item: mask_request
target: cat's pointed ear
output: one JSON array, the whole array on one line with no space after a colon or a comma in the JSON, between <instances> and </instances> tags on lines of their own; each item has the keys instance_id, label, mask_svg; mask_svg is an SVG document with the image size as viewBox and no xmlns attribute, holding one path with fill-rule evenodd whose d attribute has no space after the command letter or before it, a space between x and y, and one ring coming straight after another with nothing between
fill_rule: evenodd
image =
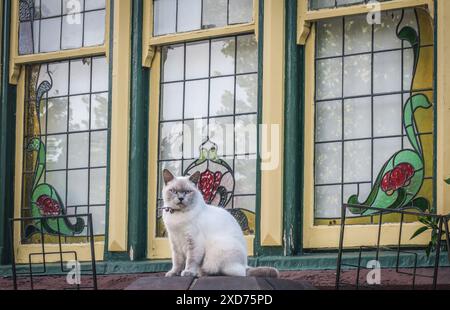
<instances>
[{"instance_id":1,"label":"cat's pointed ear","mask_svg":"<svg viewBox=\"0 0 450 310\"><path fill-rule=\"evenodd\" d=\"M165 169L163 171L163 177L165 185L166 185L171 181L175 178L174 177L173 175L169 170Z\"/></svg>"},{"instance_id":2,"label":"cat's pointed ear","mask_svg":"<svg viewBox=\"0 0 450 310\"><path fill-rule=\"evenodd\" d=\"M201 175L199 171L196 172L192 175L190 176L189 180L195 184L199 184L198 183L200 179L200 175Z\"/></svg>"}]
</instances>

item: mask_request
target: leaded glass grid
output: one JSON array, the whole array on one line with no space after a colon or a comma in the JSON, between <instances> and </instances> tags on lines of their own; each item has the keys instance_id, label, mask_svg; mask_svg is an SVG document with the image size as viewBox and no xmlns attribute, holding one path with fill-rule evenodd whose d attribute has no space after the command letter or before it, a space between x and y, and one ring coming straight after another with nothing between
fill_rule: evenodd
<instances>
[{"instance_id":1,"label":"leaded glass grid","mask_svg":"<svg viewBox=\"0 0 450 310\"><path fill-rule=\"evenodd\" d=\"M153 18L154 28L154 36L158 36L167 34L222 27L229 25L248 23L252 22L253 18L253 0L153 0L154 14Z\"/></svg>"},{"instance_id":2,"label":"leaded glass grid","mask_svg":"<svg viewBox=\"0 0 450 310\"><path fill-rule=\"evenodd\" d=\"M105 0L15 0L19 2L19 55L24 55L51 52L70 49L103 45L105 41L106 11L105 6Z\"/></svg>"},{"instance_id":3,"label":"leaded glass grid","mask_svg":"<svg viewBox=\"0 0 450 310\"><path fill-rule=\"evenodd\" d=\"M413 9L382 12L382 23L371 25L367 23L365 15L340 17L316 22L315 86L315 223L333 223L327 220L340 219L341 205L353 200L352 196L357 195L363 202L378 184L377 176L383 169L385 164L396 152L413 149L404 126L404 110L409 98L415 94L424 94L433 100L433 64L420 68L424 77L415 78L414 48L408 42L397 37L397 31L403 27L410 27L420 34L418 13ZM420 192L431 205L434 172L433 159L434 136L433 131L433 108L416 112L414 129L425 157L423 185ZM420 41L420 54L431 59L434 52L433 38L425 40ZM426 87L416 88L419 80L430 81ZM349 217L358 215L348 213Z\"/></svg>"},{"instance_id":4,"label":"leaded glass grid","mask_svg":"<svg viewBox=\"0 0 450 310\"><path fill-rule=\"evenodd\" d=\"M166 46L162 49L161 86L158 167L158 193L157 204L159 209L163 205L161 192L163 184L161 173L162 169L168 169L178 176L189 172L189 168L200 156L199 148L213 146L217 148L218 162L224 161L221 167L227 166L232 170L234 181L232 197L229 203L223 206L227 209L239 208L244 210L249 221L250 230L254 230L254 215L256 200L256 167L258 111L257 104L257 43L253 34L248 34ZM157 237L165 233L160 217L162 212L158 209ZM188 128L191 134L185 133Z\"/></svg>"},{"instance_id":5,"label":"leaded glass grid","mask_svg":"<svg viewBox=\"0 0 450 310\"><path fill-rule=\"evenodd\" d=\"M314 10L326 8L334 8L353 5L360 4L365 4L383 2L392 1L390 0L379 0L373 1L375 0L309 0L309 8L310 10Z\"/></svg>"},{"instance_id":6,"label":"leaded glass grid","mask_svg":"<svg viewBox=\"0 0 450 310\"><path fill-rule=\"evenodd\" d=\"M105 233L105 223L108 137L109 133L109 106L108 65L106 57L91 57L67 61L46 63L27 66L24 126L24 145L22 213L22 217L61 215L92 214L94 235L101 238ZM72 237L86 236L86 223L81 227L75 223L76 217L73 222L59 225L67 242L80 240ZM25 234L31 236L41 228L31 222ZM53 235L52 229L46 228L45 234Z\"/></svg>"}]
</instances>

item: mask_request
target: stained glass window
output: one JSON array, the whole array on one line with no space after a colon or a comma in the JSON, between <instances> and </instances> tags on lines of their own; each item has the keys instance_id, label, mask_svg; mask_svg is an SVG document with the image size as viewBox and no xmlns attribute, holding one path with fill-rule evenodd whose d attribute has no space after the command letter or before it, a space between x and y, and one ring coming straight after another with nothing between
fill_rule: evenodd
<instances>
[{"instance_id":1,"label":"stained glass window","mask_svg":"<svg viewBox=\"0 0 450 310\"><path fill-rule=\"evenodd\" d=\"M105 232L105 215L108 137L109 126L108 115L109 108L108 99L108 66L106 57L92 57L80 59L32 65L26 66L26 86L24 132L23 191L22 217L34 217L69 214L74 215L91 213L93 217L93 231L96 236L103 236ZM74 218L72 220L59 223L62 234L68 239L82 235L86 236L86 220ZM55 228L49 223L43 227L30 223L25 229L25 235L29 237L43 229L45 234L51 235L55 234Z\"/></svg>"},{"instance_id":2,"label":"stained glass window","mask_svg":"<svg viewBox=\"0 0 450 310\"><path fill-rule=\"evenodd\" d=\"M434 135L433 130L433 52L433 26L429 15L421 9L408 9L382 13L382 24L368 25L365 15L342 17L321 21L316 24L316 52L315 131L315 212L316 224L330 224L331 220L340 218L341 207L343 203L358 204L386 208L429 210L432 203L432 194L434 169L433 156ZM369 219L364 223L370 223L370 212L360 213L355 209L347 215Z\"/></svg>"},{"instance_id":3,"label":"stained glass window","mask_svg":"<svg viewBox=\"0 0 450 310\"><path fill-rule=\"evenodd\" d=\"M381 2L392 1L390 0L376 0L378 1L370 0L309 0L309 6L310 10L313 10L325 8L335 8L345 6L360 4L374 3Z\"/></svg>"},{"instance_id":4,"label":"stained glass window","mask_svg":"<svg viewBox=\"0 0 450 310\"><path fill-rule=\"evenodd\" d=\"M199 187L207 203L225 208L235 216L245 233L250 234L254 232L256 191L257 114L257 45L254 35L235 36L167 46L162 47L161 91L160 114L159 148L158 206L162 207L161 191L163 183L161 173L165 167L177 175L187 175L199 171L203 174ZM165 235L160 217L157 226L157 236Z\"/></svg>"},{"instance_id":5,"label":"stained glass window","mask_svg":"<svg viewBox=\"0 0 450 310\"><path fill-rule=\"evenodd\" d=\"M253 20L253 0L154 0L154 36L158 36L167 34L213 28L236 24L248 23Z\"/></svg>"},{"instance_id":6,"label":"stained glass window","mask_svg":"<svg viewBox=\"0 0 450 310\"><path fill-rule=\"evenodd\" d=\"M105 40L105 29L106 21L105 0L15 0L20 2L19 49L19 54L23 55L58 51L86 47L103 45Z\"/></svg>"}]
</instances>

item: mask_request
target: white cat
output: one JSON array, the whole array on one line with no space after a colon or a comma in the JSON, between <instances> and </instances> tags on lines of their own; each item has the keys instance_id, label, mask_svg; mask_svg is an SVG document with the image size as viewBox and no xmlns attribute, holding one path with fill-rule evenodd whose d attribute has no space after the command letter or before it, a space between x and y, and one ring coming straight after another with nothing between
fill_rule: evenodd
<instances>
[{"instance_id":1,"label":"white cat","mask_svg":"<svg viewBox=\"0 0 450 310\"><path fill-rule=\"evenodd\" d=\"M163 174L164 183L163 196L164 201L163 220L168 233L172 252L172 268L166 275L167 277L178 276L203 276L214 275L237 276L278 277L277 269L264 267L252 268L247 266L247 252L246 243L240 226L231 214L223 208L207 205L196 185L200 177L200 173L198 172L189 177L174 177L170 171L164 169Z\"/></svg>"}]
</instances>

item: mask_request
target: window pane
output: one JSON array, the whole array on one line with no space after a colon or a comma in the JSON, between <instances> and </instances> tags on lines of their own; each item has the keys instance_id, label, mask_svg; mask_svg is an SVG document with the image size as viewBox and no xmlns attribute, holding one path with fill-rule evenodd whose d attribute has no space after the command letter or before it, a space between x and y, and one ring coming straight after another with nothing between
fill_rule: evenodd
<instances>
[{"instance_id":1,"label":"window pane","mask_svg":"<svg viewBox=\"0 0 450 310\"><path fill-rule=\"evenodd\" d=\"M106 61L105 57L88 58L67 61L29 65L26 66L26 89L24 133L25 143L24 162L27 172L23 178L23 189L25 198L22 205L22 216L35 216L64 215L76 215L68 221L74 224L78 222L76 216L94 210L90 205L95 205L96 213L92 212L94 225L98 233L104 234L104 215L106 200L106 174L108 142L108 85L98 87L106 92L92 94L92 82L95 77L108 80ZM64 222L60 228L65 242L84 242L72 237L86 236L86 228L68 224ZM55 235L51 225L41 228L40 223L29 222L38 232L42 229L43 234ZM101 85L105 82L97 81L95 85ZM32 238L24 242L34 242ZM36 102L40 103L37 107Z\"/></svg>"},{"instance_id":2,"label":"window pane","mask_svg":"<svg viewBox=\"0 0 450 310\"><path fill-rule=\"evenodd\" d=\"M372 47L372 25L368 24L367 21L366 15L361 16L346 16L345 21L345 54L353 54L357 53L370 52Z\"/></svg>"},{"instance_id":3,"label":"window pane","mask_svg":"<svg viewBox=\"0 0 450 310\"><path fill-rule=\"evenodd\" d=\"M177 32L183 32L201 29L201 17L202 19L201 12L202 0L178 0L178 17L177 19L178 23L177 28Z\"/></svg>"},{"instance_id":4,"label":"window pane","mask_svg":"<svg viewBox=\"0 0 450 310\"><path fill-rule=\"evenodd\" d=\"M325 101L323 102L318 102L316 105L316 136L315 138L317 142L333 141L342 139L342 101Z\"/></svg>"},{"instance_id":5,"label":"window pane","mask_svg":"<svg viewBox=\"0 0 450 310\"><path fill-rule=\"evenodd\" d=\"M43 17L51 17L61 15L62 10L61 5L61 1L59 0L40 0L40 5L41 5L40 9L42 18Z\"/></svg>"},{"instance_id":6,"label":"window pane","mask_svg":"<svg viewBox=\"0 0 450 310\"><path fill-rule=\"evenodd\" d=\"M193 79L204 78L208 77L209 73L209 42L194 42L186 45L186 79Z\"/></svg>"},{"instance_id":7,"label":"window pane","mask_svg":"<svg viewBox=\"0 0 450 310\"><path fill-rule=\"evenodd\" d=\"M343 27L343 22L342 18L335 18L321 21L317 23L317 49L318 57L324 57L337 56L342 55L343 43L342 33Z\"/></svg>"},{"instance_id":8,"label":"window pane","mask_svg":"<svg viewBox=\"0 0 450 310\"><path fill-rule=\"evenodd\" d=\"M97 205L102 205L106 203L106 169L93 169L90 174L90 189L89 194L90 204Z\"/></svg>"},{"instance_id":9,"label":"window pane","mask_svg":"<svg viewBox=\"0 0 450 310\"><path fill-rule=\"evenodd\" d=\"M109 80L108 75L109 77L109 73L108 70L109 66L107 62L107 58L103 57L95 57L97 58L93 58L92 67L92 92L103 92L108 90Z\"/></svg>"},{"instance_id":10,"label":"window pane","mask_svg":"<svg viewBox=\"0 0 450 310\"><path fill-rule=\"evenodd\" d=\"M222 27L229 25L242 24L252 22L254 13L253 6L253 0L153 0L154 7L153 26L153 36L159 36L169 34L185 32Z\"/></svg>"},{"instance_id":11,"label":"window pane","mask_svg":"<svg viewBox=\"0 0 450 310\"><path fill-rule=\"evenodd\" d=\"M67 115L68 111L67 100L66 98L52 98L47 101L47 123L48 121L47 129L47 133L50 134L65 132L67 131Z\"/></svg>"},{"instance_id":12,"label":"window pane","mask_svg":"<svg viewBox=\"0 0 450 310\"><path fill-rule=\"evenodd\" d=\"M344 97L366 95L370 94L371 90L371 55L359 55L357 56L350 56L344 58ZM375 79L376 82L376 76Z\"/></svg>"},{"instance_id":13,"label":"window pane","mask_svg":"<svg viewBox=\"0 0 450 310\"><path fill-rule=\"evenodd\" d=\"M50 170L57 170L66 168L67 156L67 135L53 135L46 138L47 164L47 168Z\"/></svg>"},{"instance_id":14,"label":"window pane","mask_svg":"<svg viewBox=\"0 0 450 310\"><path fill-rule=\"evenodd\" d=\"M70 134L68 142L69 142L69 156L68 167L69 169L78 168L84 168L88 167L89 163L89 133L79 133L75 134Z\"/></svg>"},{"instance_id":15,"label":"window pane","mask_svg":"<svg viewBox=\"0 0 450 310\"><path fill-rule=\"evenodd\" d=\"M310 9L328 8L336 6L335 5L335 0L308 0L310 1L309 3Z\"/></svg>"},{"instance_id":16,"label":"window pane","mask_svg":"<svg viewBox=\"0 0 450 310\"><path fill-rule=\"evenodd\" d=\"M370 138L372 134L372 128L370 120L372 119L372 101L370 97L362 97L360 98L344 100L344 138L348 140L349 139L353 139Z\"/></svg>"},{"instance_id":17,"label":"window pane","mask_svg":"<svg viewBox=\"0 0 450 310\"><path fill-rule=\"evenodd\" d=\"M185 84L186 89L185 100L185 113L184 117L188 119L193 118L208 117L208 80L199 80L197 81L190 81Z\"/></svg>"},{"instance_id":18,"label":"window pane","mask_svg":"<svg viewBox=\"0 0 450 310\"><path fill-rule=\"evenodd\" d=\"M310 10L314 10L326 8L330 8L346 6L353 5L363 4L367 4L371 2L371 0L309 0L309 6ZM392 1L390 0L381 0L378 2L385 1Z\"/></svg>"},{"instance_id":19,"label":"window pane","mask_svg":"<svg viewBox=\"0 0 450 310\"><path fill-rule=\"evenodd\" d=\"M91 82L90 78L91 70L91 63L92 59L84 59L80 60L70 61L70 94L75 94L88 93L90 92Z\"/></svg>"},{"instance_id":20,"label":"window pane","mask_svg":"<svg viewBox=\"0 0 450 310\"><path fill-rule=\"evenodd\" d=\"M257 84L258 78L257 74L252 74L250 75L242 75L236 77L236 113L246 113L257 112Z\"/></svg>"},{"instance_id":21,"label":"window pane","mask_svg":"<svg viewBox=\"0 0 450 310\"><path fill-rule=\"evenodd\" d=\"M216 39L212 41L211 46L211 75L214 76L231 75L235 73L235 58L236 54L235 47L235 37L232 38Z\"/></svg>"},{"instance_id":22,"label":"window pane","mask_svg":"<svg viewBox=\"0 0 450 310\"><path fill-rule=\"evenodd\" d=\"M93 46L100 45L104 44L105 32L105 10L97 11L89 12L85 13L84 38L84 46Z\"/></svg>"},{"instance_id":23,"label":"window pane","mask_svg":"<svg viewBox=\"0 0 450 310\"><path fill-rule=\"evenodd\" d=\"M203 178L212 173L223 189L219 192L210 192L200 185L199 189L207 203L228 209L241 225L244 233L251 233L254 229L254 215L256 187L256 154L258 145L257 138L257 93L258 89L257 60L257 45L253 35L241 35L162 47L161 89L160 108L158 197L156 204L161 206L162 172L163 167L169 167L175 175L187 175L199 171L203 173ZM157 236L164 236L164 229L161 219L161 213L158 213ZM200 156L206 156L207 160L200 160ZM242 196L233 197L237 193Z\"/></svg>"},{"instance_id":24,"label":"window pane","mask_svg":"<svg viewBox=\"0 0 450 310\"><path fill-rule=\"evenodd\" d=\"M69 114L69 131L74 131L89 130L90 104L90 99L89 95L82 95L80 96L71 96L69 99L69 105L70 109Z\"/></svg>"},{"instance_id":25,"label":"window pane","mask_svg":"<svg viewBox=\"0 0 450 310\"><path fill-rule=\"evenodd\" d=\"M227 25L227 0L203 0L203 28L213 28L225 26Z\"/></svg>"},{"instance_id":26,"label":"window pane","mask_svg":"<svg viewBox=\"0 0 450 310\"><path fill-rule=\"evenodd\" d=\"M223 78L216 78L211 80L210 109L210 115L212 116L233 114L234 106L234 77L225 77Z\"/></svg>"},{"instance_id":27,"label":"window pane","mask_svg":"<svg viewBox=\"0 0 450 310\"><path fill-rule=\"evenodd\" d=\"M86 10L90 10L103 9L105 8L105 0L87 0L86 2L85 0Z\"/></svg>"},{"instance_id":28,"label":"window pane","mask_svg":"<svg viewBox=\"0 0 450 310\"><path fill-rule=\"evenodd\" d=\"M108 135L107 131L99 131L97 132L92 132L91 135L90 163L91 166L96 167L107 166L107 141Z\"/></svg>"},{"instance_id":29,"label":"window pane","mask_svg":"<svg viewBox=\"0 0 450 310\"><path fill-rule=\"evenodd\" d=\"M68 206L73 206L88 205L88 170L74 170L72 171L68 171L68 179L67 183L69 189L67 194L68 196L67 201Z\"/></svg>"},{"instance_id":30,"label":"window pane","mask_svg":"<svg viewBox=\"0 0 450 310\"><path fill-rule=\"evenodd\" d=\"M177 120L182 118L183 108L183 83L169 83L162 86L162 90L161 97L163 101L162 110L162 120Z\"/></svg>"},{"instance_id":31,"label":"window pane","mask_svg":"<svg viewBox=\"0 0 450 310\"><path fill-rule=\"evenodd\" d=\"M418 198L425 199L431 203L433 197L415 185L424 183L423 171L425 166L426 174L433 174L433 111L431 103L433 96L433 46L418 46L415 42L431 42L433 31L428 15L417 9L406 9L381 13L382 24L369 26L365 15L339 17L317 23L315 74L315 212L316 220L339 220L342 204L355 202L372 207L414 209L411 203ZM349 210L347 216L354 217L357 224L372 223L373 212L366 210L361 214ZM310 1L311 5L318 7L351 5L359 1ZM408 196L401 206L394 205L401 188L408 192ZM398 34L405 26L409 27L409 37L399 38ZM412 176L401 176L405 167L414 169ZM316 221L318 226L325 221ZM414 53L420 57L414 60Z\"/></svg>"},{"instance_id":32,"label":"window pane","mask_svg":"<svg viewBox=\"0 0 450 310\"><path fill-rule=\"evenodd\" d=\"M253 0L229 0L229 24L250 23L253 19Z\"/></svg>"},{"instance_id":33,"label":"window pane","mask_svg":"<svg viewBox=\"0 0 450 310\"><path fill-rule=\"evenodd\" d=\"M105 35L106 15L105 0L74 1L68 0L41 0L39 1L20 1L20 10L19 14L21 22L19 26L19 54L22 55L43 53L92 46L100 45L104 43ZM86 2L86 12L84 8L84 2Z\"/></svg>"},{"instance_id":34,"label":"window pane","mask_svg":"<svg viewBox=\"0 0 450 310\"><path fill-rule=\"evenodd\" d=\"M162 51L163 67L164 69L162 73L162 81L166 82L183 80L184 72L179 69L184 67L184 45L176 45L174 46L170 46L164 47Z\"/></svg>"},{"instance_id":35,"label":"window pane","mask_svg":"<svg viewBox=\"0 0 450 310\"><path fill-rule=\"evenodd\" d=\"M91 129L104 129L108 127L108 93L103 93L101 94L95 94L91 95Z\"/></svg>"},{"instance_id":36,"label":"window pane","mask_svg":"<svg viewBox=\"0 0 450 310\"><path fill-rule=\"evenodd\" d=\"M60 17L56 18L52 18L41 20L40 27L40 52L51 52L56 51L60 49L60 40L61 22L61 18Z\"/></svg>"},{"instance_id":37,"label":"window pane","mask_svg":"<svg viewBox=\"0 0 450 310\"><path fill-rule=\"evenodd\" d=\"M70 49L79 48L83 46L82 37L83 39L83 27L82 23L74 23L68 22L68 18L63 18L62 33L62 44L61 48L64 49ZM81 15L77 16L79 17L81 21Z\"/></svg>"},{"instance_id":38,"label":"window pane","mask_svg":"<svg viewBox=\"0 0 450 310\"><path fill-rule=\"evenodd\" d=\"M248 73L257 71L258 62L257 47L257 43L254 35L248 35L246 36L241 36L237 38L237 58L236 56L237 64L237 73Z\"/></svg>"},{"instance_id":39,"label":"window pane","mask_svg":"<svg viewBox=\"0 0 450 310\"><path fill-rule=\"evenodd\" d=\"M316 71L316 84L317 82L316 95L318 100L331 99L338 98L342 96L342 58L334 58L330 59L320 60L315 63L317 64Z\"/></svg>"},{"instance_id":40,"label":"window pane","mask_svg":"<svg viewBox=\"0 0 450 310\"><path fill-rule=\"evenodd\" d=\"M154 34L155 36L167 34L176 32L176 0L154 0Z\"/></svg>"}]
</instances>

